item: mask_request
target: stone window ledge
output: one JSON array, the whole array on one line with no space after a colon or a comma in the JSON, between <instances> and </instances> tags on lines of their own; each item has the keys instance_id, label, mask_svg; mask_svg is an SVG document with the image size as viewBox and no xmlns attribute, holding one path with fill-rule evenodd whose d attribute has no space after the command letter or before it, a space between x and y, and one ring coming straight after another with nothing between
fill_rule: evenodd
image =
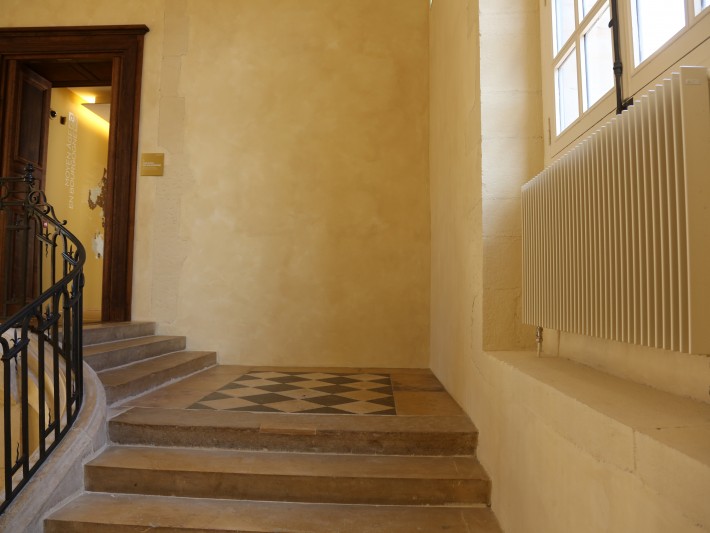
<instances>
[{"instance_id":1,"label":"stone window ledge","mask_svg":"<svg viewBox=\"0 0 710 533\"><path fill-rule=\"evenodd\" d=\"M488 356L501 365L504 375L514 378L501 381L511 402L522 404L554 430L600 462L615 466L636 476L650 489L671 501L698 523L710 528L710 506L707 501L710 484L710 404L689 399L620 378L560 357L539 357L529 352L488 352Z\"/></svg>"}]
</instances>

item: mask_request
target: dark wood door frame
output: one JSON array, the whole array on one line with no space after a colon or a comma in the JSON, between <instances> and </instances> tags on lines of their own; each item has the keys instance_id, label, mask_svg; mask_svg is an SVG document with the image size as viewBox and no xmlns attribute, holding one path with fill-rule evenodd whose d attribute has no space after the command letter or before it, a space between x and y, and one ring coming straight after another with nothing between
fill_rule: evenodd
<instances>
[{"instance_id":1,"label":"dark wood door frame","mask_svg":"<svg viewBox=\"0 0 710 533\"><path fill-rule=\"evenodd\" d=\"M39 61L111 61L113 66L111 83L112 87L111 118L107 170L107 196L104 209L106 221L102 298L102 321L119 321L130 320L131 314L133 243L137 160L143 42L148 28L142 25L126 26L32 28L0 28L0 147L7 145L6 136L12 134L5 126L5 116L9 105L8 84L11 65L24 62ZM0 169L6 170L5 154L0 149Z\"/></svg>"}]
</instances>

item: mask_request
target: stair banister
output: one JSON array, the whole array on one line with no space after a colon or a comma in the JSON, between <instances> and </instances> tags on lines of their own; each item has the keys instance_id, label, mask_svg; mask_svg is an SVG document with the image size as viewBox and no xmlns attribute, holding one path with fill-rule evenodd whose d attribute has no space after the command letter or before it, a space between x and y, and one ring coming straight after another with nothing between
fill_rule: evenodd
<instances>
[{"instance_id":1,"label":"stair banister","mask_svg":"<svg viewBox=\"0 0 710 533\"><path fill-rule=\"evenodd\" d=\"M61 441L77 418L83 399L82 302L84 280L83 271L86 255L81 243L66 227L66 221L60 221L34 178L32 165L26 165L24 176L0 178L0 216L4 217L1 255L3 259L0 293L0 358L2 362L3 433L2 460L3 495L0 501L0 514L4 511Z\"/></svg>"}]
</instances>

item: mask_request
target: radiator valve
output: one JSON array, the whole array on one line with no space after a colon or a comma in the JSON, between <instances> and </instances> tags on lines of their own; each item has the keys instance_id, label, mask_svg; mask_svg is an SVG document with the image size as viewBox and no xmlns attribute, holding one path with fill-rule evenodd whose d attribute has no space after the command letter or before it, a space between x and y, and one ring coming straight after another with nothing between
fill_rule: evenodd
<instances>
[{"instance_id":1,"label":"radiator valve","mask_svg":"<svg viewBox=\"0 0 710 533\"><path fill-rule=\"evenodd\" d=\"M539 325L536 329L536 334L537 356L541 356L543 339L543 327Z\"/></svg>"}]
</instances>

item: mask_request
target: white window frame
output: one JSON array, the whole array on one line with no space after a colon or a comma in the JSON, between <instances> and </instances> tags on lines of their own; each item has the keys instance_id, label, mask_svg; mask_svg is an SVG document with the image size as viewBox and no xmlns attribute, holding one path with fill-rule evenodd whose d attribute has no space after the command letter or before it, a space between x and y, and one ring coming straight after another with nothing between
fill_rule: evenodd
<instances>
[{"instance_id":1,"label":"white window frame","mask_svg":"<svg viewBox=\"0 0 710 533\"><path fill-rule=\"evenodd\" d=\"M686 26L659 49L638 65L634 65L632 0L618 0L621 58L623 65L622 79L624 98L640 95L681 65L698 65L710 68L710 7L695 13L702 4L700 0L686 0ZM586 136L594 128L614 116L616 109L616 95L613 89L585 111L582 100L579 104L582 114L562 132L557 133L556 102L556 68L553 37L552 0L540 0L540 10L543 107L543 123L545 154L545 164L548 164ZM581 39L587 27L586 23L579 26L572 39L576 46L577 62L581 60ZM582 69L578 68L579 96L581 100L583 89L581 75ZM588 15L593 18L601 8L602 2ZM569 40L560 50L559 54L564 54L571 44ZM613 58L608 67L613 68Z\"/></svg>"}]
</instances>

